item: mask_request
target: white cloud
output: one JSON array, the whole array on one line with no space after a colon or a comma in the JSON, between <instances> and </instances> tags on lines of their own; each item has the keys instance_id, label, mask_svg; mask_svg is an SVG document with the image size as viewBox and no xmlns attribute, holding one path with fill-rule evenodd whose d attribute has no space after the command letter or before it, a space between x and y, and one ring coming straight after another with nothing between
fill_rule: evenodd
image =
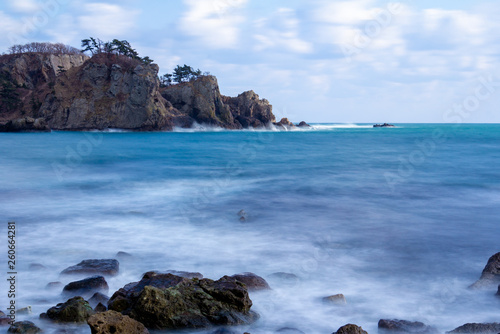
<instances>
[{"instance_id":1,"label":"white cloud","mask_svg":"<svg viewBox=\"0 0 500 334\"><path fill-rule=\"evenodd\" d=\"M243 16L238 14L238 9L240 9L246 4L247 0L183 0L188 8L181 20L181 29L185 34L196 37L200 40L208 47L216 49L226 49L235 48L238 46L240 30L240 25L246 20Z\"/></svg>"},{"instance_id":2,"label":"white cloud","mask_svg":"<svg viewBox=\"0 0 500 334\"><path fill-rule=\"evenodd\" d=\"M311 53L313 50L313 45L308 41L306 41L300 37L300 21L296 18L296 14L293 9L285 8L280 8L269 17L259 19L254 22L255 30L259 33L255 33L253 37L258 42L255 46L255 50L260 52L261 51L272 48L289 51L295 53Z\"/></svg>"},{"instance_id":3,"label":"white cloud","mask_svg":"<svg viewBox=\"0 0 500 334\"><path fill-rule=\"evenodd\" d=\"M39 10L41 7L40 3L34 0L9 0L9 4L11 8L15 11L28 14L33 13Z\"/></svg>"},{"instance_id":4,"label":"white cloud","mask_svg":"<svg viewBox=\"0 0 500 334\"><path fill-rule=\"evenodd\" d=\"M373 0L351 0L349 1L333 1L323 2L314 12L314 17L317 21L322 22L338 24L345 24L349 25L358 24L363 21L373 19L377 12L376 8L373 7Z\"/></svg>"},{"instance_id":5,"label":"white cloud","mask_svg":"<svg viewBox=\"0 0 500 334\"><path fill-rule=\"evenodd\" d=\"M86 31L91 35L98 37L104 40L115 38L129 32L136 27L135 20L140 11L127 9L120 6L104 3L91 3L83 5L82 11L85 13L79 17L78 21L82 30Z\"/></svg>"}]
</instances>

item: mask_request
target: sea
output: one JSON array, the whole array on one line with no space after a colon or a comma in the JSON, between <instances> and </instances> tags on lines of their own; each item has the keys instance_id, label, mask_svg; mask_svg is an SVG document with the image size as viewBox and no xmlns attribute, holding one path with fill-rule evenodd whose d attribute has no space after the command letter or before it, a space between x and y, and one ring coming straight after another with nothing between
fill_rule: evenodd
<instances>
[{"instance_id":1,"label":"sea","mask_svg":"<svg viewBox=\"0 0 500 334\"><path fill-rule=\"evenodd\" d=\"M16 320L31 320L48 333L91 333L87 325L59 325L40 320L39 315L58 303L66 301L60 289L46 289L49 282L69 283L73 278L60 275L61 271L86 259L115 259L117 252L130 253L130 257L120 261L120 273L114 277L108 277L109 295L130 282L139 281L144 272L176 270L202 273L206 278L217 279L225 275L252 272L266 279L272 290L250 292L254 311L261 315L254 324L232 328L237 333L274 333L283 328L293 328L304 333L332 333L345 324L357 324L370 333L376 333L379 319L401 319L434 325L442 334L468 322L499 322L500 298L495 296L496 287L479 291L467 288L479 278L489 257L500 251L500 124L399 124L394 128L373 128L371 124L313 124L311 128L286 131L271 129L235 131L203 127L169 132L129 132L118 130L102 132L0 133L0 212L2 248L1 310L5 312L9 301L7 232L8 222L16 222L15 302L18 308L31 306L32 314L18 315ZM324 304L323 297L343 293L346 305ZM214 329L179 331L185 333L212 333Z\"/></svg>"}]
</instances>

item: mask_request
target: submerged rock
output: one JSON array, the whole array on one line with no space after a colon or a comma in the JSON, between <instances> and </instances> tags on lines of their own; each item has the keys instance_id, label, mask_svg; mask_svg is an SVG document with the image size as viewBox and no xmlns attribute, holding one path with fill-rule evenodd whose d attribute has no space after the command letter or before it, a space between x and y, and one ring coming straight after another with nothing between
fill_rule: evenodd
<instances>
[{"instance_id":1,"label":"submerged rock","mask_svg":"<svg viewBox=\"0 0 500 334\"><path fill-rule=\"evenodd\" d=\"M246 285L249 291L252 291L267 290L271 289L265 279L253 273L247 272L245 273L237 274L230 277L232 277Z\"/></svg>"},{"instance_id":2,"label":"submerged rock","mask_svg":"<svg viewBox=\"0 0 500 334\"><path fill-rule=\"evenodd\" d=\"M37 263L32 263L31 265L30 263L29 270L32 271L40 271L47 270L47 266L46 268L44 265Z\"/></svg>"},{"instance_id":3,"label":"submerged rock","mask_svg":"<svg viewBox=\"0 0 500 334\"><path fill-rule=\"evenodd\" d=\"M88 300L89 304L93 307L96 307L97 304L102 303L102 304L107 305L108 302L110 298L102 293L98 292L97 292Z\"/></svg>"},{"instance_id":4,"label":"submerged rock","mask_svg":"<svg viewBox=\"0 0 500 334\"><path fill-rule=\"evenodd\" d=\"M92 334L150 334L143 324L129 317L117 312L113 311L106 311L108 312L99 313L91 316L87 321L87 322L90 327Z\"/></svg>"},{"instance_id":5,"label":"submerged rock","mask_svg":"<svg viewBox=\"0 0 500 334\"><path fill-rule=\"evenodd\" d=\"M362 327L352 324L348 324L341 327L335 332L332 334L368 334L367 332L362 329Z\"/></svg>"},{"instance_id":6,"label":"submerged rock","mask_svg":"<svg viewBox=\"0 0 500 334\"><path fill-rule=\"evenodd\" d=\"M97 274L110 276L114 276L118 274L119 268L119 262L115 259L91 259L87 260L83 260L78 264L74 266L69 267L62 271L61 274Z\"/></svg>"},{"instance_id":7,"label":"submerged rock","mask_svg":"<svg viewBox=\"0 0 500 334\"><path fill-rule=\"evenodd\" d=\"M53 307L47 310L47 312L40 315L41 318L45 318L56 322L73 323L84 323L89 317L95 313L94 311L87 301L86 301L81 297L75 297L70 299L64 303L60 303Z\"/></svg>"},{"instance_id":8,"label":"submerged rock","mask_svg":"<svg viewBox=\"0 0 500 334\"><path fill-rule=\"evenodd\" d=\"M109 289L107 282L103 276L93 276L85 279L69 283L64 287L63 292L64 295L80 296L85 295L89 295L93 293L100 292L107 292Z\"/></svg>"},{"instance_id":9,"label":"submerged rock","mask_svg":"<svg viewBox=\"0 0 500 334\"><path fill-rule=\"evenodd\" d=\"M391 320L385 319L381 319L378 323L379 332L380 331L392 332L397 333L405 333L426 334L430 334L438 332L436 328L426 325L421 322L413 322L405 320L396 320L398 319Z\"/></svg>"},{"instance_id":10,"label":"submerged rock","mask_svg":"<svg viewBox=\"0 0 500 334\"><path fill-rule=\"evenodd\" d=\"M485 267L482 272L481 278L469 287L475 289L482 288L486 288L495 286L500 283L500 252L490 257Z\"/></svg>"},{"instance_id":11,"label":"submerged rock","mask_svg":"<svg viewBox=\"0 0 500 334\"><path fill-rule=\"evenodd\" d=\"M336 294L326 297L322 298L322 301L325 303L333 304L338 305L346 305L347 303L347 302L344 295L342 294Z\"/></svg>"},{"instance_id":12,"label":"submerged rock","mask_svg":"<svg viewBox=\"0 0 500 334\"><path fill-rule=\"evenodd\" d=\"M453 330L445 333L454 334L495 334L500 333L500 323L468 323L456 328Z\"/></svg>"},{"instance_id":13,"label":"submerged rock","mask_svg":"<svg viewBox=\"0 0 500 334\"><path fill-rule=\"evenodd\" d=\"M7 332L10 333L31 334L40 333L43 331L32 322L28 321L23 321L21 322L16 322L10 326L10 327Z\"/></svg>"},{"instance_id":14,"label":"submerged rock","mask_svg":"<svg viewBox=\"0 0 500 334\"><path fill-rule=\"evenodd\" d=\"M208 279L189 279L169 274L160 274L151 272L146 274L140 282L128 284L116 292L111 298L108 305L108 309L121 312L142 323L148 328L157 329L202 328L214 325L237 325L250 323L257 319L258 315L250 310L252 304L246 286L234 278L226 276L216 281Z\"/></svg>"},{"instance_id":15,"label":"submerged rock","mask_svg":"<svg viewBox=\"0 0 500 334\"><path fill-rule=\"evenodd\" d=\"M286 327L284 327L279 329L274 333L287 334L305 334L304 332L296 328Z\"/></svg>"},{"instance_id":16,"label":"submerged rock","mask_svg":"<svg viewBox=\"0 0 500 334\"><path fill-rule=\"evenodd\" d=\"M49 290L51 290L58 289L63 286L62 282L50 282L46 285L46 289Z\"/></svg>"},{"instance_id":17,"label":"submerged rock","mask_svg":"<svg viewBox=\"0 0 500 334\"><path fill-rule=\"evenodd\" d=\"M27 306L27 307L17 309L17 310L16 314L21 315L27 315L32 314L32 308L31 306Z\"/></svg>"}]
</instances>

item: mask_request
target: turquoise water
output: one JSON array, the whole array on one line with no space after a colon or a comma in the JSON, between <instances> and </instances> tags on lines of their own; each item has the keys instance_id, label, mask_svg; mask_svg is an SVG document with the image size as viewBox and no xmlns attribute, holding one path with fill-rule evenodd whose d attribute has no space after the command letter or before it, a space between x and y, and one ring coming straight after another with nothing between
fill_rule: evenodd
<instances>
[{"instance_id":1,"label":"turquoise water","mask_svg":"<svg viewBox=\"0 0 500 334\"><path fill-rule=\"evenodd\" d=\"M500 125L478 125L404 124L394 128L372 128L366 125L317 125L307 131L215 131L158 133L94 132L82 133L0 134L0 219L5 222L13 219L18 223L19 303L32 306L36 316L62 300L58 293L44 290L46 283L65 279L57 276L61 270L86 258L109 258L121 250L133 254L136 260L121 264L121 275L109 280L110 294L150 270L197 270L209 278L249 271L265 277L275 272L295 273L300 279L291 283L268 278L273 291L251 294L255 309L262 317L256 324L240 329L256 333L271 333L282 327L296 327L307 333L330 333L346 323L355 323L373 333L380 318L394 318L423 321L446 331L468 322L498 322L499 299L493 296L495 290L470 292L466 287L477 279L489 256L499 251L500 183ZM343 292L348 302L346 307L332 307L321 303L321 297ZM29 271L30 263L41 263L49 269L42 273ZM241 223L237 214L242 208L247 214L247 220ZM88 333L88 326L76 327L75 332ZM47 331L55 331L57 327L43 323Z\"/></svg>"}]
</instances>

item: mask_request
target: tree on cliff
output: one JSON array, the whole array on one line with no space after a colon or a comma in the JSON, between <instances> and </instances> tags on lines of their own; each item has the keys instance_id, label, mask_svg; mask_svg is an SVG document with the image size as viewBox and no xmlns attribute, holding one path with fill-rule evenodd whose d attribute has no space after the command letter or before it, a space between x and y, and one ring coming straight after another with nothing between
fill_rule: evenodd
<instances>
[{"instance_id":1,"label":"tree on cliff","mask_svg":"<svg viewBox=\"0 0 500 334\"><path fill-rule=\"evenodd\" d=\"M60 43L36 42L33 42L22 45L15 45L11 46L8 50L10 54L34 53L57 54L79 54L82 52L76 48Z\"/></svg>"},{"instance_id":2,"label":"tree on cliff","mask_svg":"<svg viewBox=\"0 0 500 334\"><path fill-rule=\"evenodd\" d=\"M114 39L110 42L104 42L98 38L91 37L88 39L82 39L82 52L90 52L92 56L103 53L109 55L115 55L124 56L136 60L140 61L145 64L150 64L154 61L147 56L143 58L141 58L136 50L132 48L129 42L125 40Z\"/></svg>"},{"instance_id":3,"label":"tree on cliff","mask_svg":"<svg viewBox=\"0 0 500 334\"><path fill-rule=\"evenodd\" d=\"M173 80L178 83L190 81L195 79L201 76L202 73L200 69L195 70L190 66L184 64L184 66L176 65L178 66L174 69L173 76Z\"/></svg>"}]
</instances>

